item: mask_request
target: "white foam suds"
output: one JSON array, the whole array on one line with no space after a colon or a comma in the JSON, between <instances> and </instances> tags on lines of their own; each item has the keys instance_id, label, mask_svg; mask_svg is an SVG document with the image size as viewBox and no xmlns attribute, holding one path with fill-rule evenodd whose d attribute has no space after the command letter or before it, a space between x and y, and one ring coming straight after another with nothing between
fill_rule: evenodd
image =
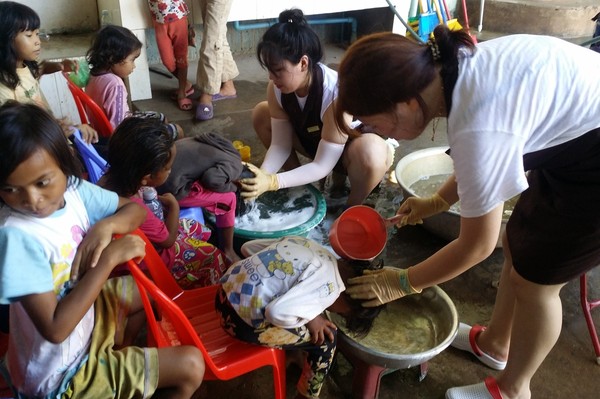
<instances>
[{"instance_id":1,"label":"white foam suds","mask_svg":"<svg viewBox=\"0 0 600 399\"><path fill-rule=\"evenodd\" d=\"M310 220L315 213L316 201L313 194L305 187L294 188L278 190L277 192L268 192L259 197L256 201L245 204L248 208L247 212L240 216L236 217L235 225L236 229L260 232L274 232L289 229L300 226Z\"/></svg>"}]
</instances>

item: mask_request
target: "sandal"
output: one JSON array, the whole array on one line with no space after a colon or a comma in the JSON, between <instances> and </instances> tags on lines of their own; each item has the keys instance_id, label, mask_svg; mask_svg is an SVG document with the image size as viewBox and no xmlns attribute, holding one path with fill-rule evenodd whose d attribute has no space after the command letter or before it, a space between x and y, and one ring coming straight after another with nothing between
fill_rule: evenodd
<instances>
[{"instance_id":1,"label":"sandal","mask_svg":"<svg viewBox=\"0 0 600 399\"><path fill-rule=\"evenodd\" d=\"M185 95L187 97L188 97L194 94L195 90L193 86L193 85L188 89L186 90ZM176 91L175 90L171 96L171 99L176 101L177 100L178 92Z\"/></svg>"},{"instance_id":2,"label":"sandal","mask_svg":"<svg viewBox=\"0 0 600 399\"><path fill-rule=\"evenodd\" d=\"M493 377L488 377L482 382L477 384L452 388L446 391L445 398L448 399L503 399L496 381Z\"/></svg>"},{"instance_id":3,"label":"sandal","mask_svg":"<svg viewBox=\"0 0 600 399\"><path fill-rule=\"evenodd\" d=\"M214 102L222 100L233 99L237 98L237 94L229 95L223 95L219 93L217 93L212 96L212 101Z\"/></svg>"},{"instance_id":4,"label":"sandal","mask_svg":"<svg viewBox=\"0 0 600 399\"><path fill-rule=\"evenodd\" d=\"M195 115L196 119L203 121L209 120L213 118L213 108L212 104L207 104L199 103L196 109Z\"/></svg>"},{"instance_id":5,"label":"sandal","mask_svg":"<svg viewBox=\"0 0 600 399\"><path fill-rule=\"evenodd\" d=\"M487 328L477 325L472 326L472 327L464 323L460 323L457 334L454 340L451 344L451 346L461 350L469 352L478 358L478 360L490 368L497 370L503 370L506 366L506 362L497 360L480 350L475 341L477 336Z\"/></svg>"},{"instance_id":6,"label":"sandal","mask_svg":"<svg viewBox=\"0 0 600 399\"><path fill-rule=\"evenodd\" d=\"M180 110L187 111L191 110L193 105L192 100L186 97L184 98L177 99L177 102Z\"/></svg>"}]
</instances>

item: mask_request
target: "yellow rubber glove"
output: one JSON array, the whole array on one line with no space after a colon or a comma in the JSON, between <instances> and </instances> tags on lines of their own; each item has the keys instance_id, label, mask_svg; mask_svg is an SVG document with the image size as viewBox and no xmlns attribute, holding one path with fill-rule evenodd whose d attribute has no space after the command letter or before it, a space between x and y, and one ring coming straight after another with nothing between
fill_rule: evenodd
<instances>
[{"instance_id":1,"label":"yellow rubber glove","mask_svg":"<svg viewBox=\"0 0 600 399\"><path fill-rule=\"evenodd\" d=\"M397 214L406 214L400 221L398 225L401 227L407 225L423 224L423 219L443 212L449 210L450 206L439 194L435 193L430 197L425 198L417 197L409 197L400 207Z\"/></svg>"},{"instance_id":2,"label":"yellow rubber glove","mask_svg":"<svg viewBox=\"0 0 600 399\"><path fill-rule=\"evenodd\" d=\"M352 278L348 280L349 287L345 291L354 299L366 300L362 304L363 307L375 307L387 303L405 296L421 292L423 290L416 290L410 283L408 276L408 269L401 269L387 266L377 270L365 270L362 276Z\"/></svg>"},{"instance_id":3,"label":"yellow rubber glove","mask_svg":"<svg viewBox=\"0 0 600 399\"><path fill-rule=\"evenodd\" d=\"M247 163L243 164L256 176L254 177L241 179L239 182L242 189L240 196L245 199L252 199L257 197L267 191L275 191L279 189L279 183L276 174L269 174L254 165Z\"/></svg>"}]
</instances>

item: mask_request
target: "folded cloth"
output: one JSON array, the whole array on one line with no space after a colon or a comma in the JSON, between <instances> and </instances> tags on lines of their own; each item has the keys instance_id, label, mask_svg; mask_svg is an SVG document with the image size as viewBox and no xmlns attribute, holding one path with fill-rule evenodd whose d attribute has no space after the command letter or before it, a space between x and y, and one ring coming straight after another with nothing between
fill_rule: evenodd
<instances>
[{"instance_id":1,"label":"folded cloth","mask_svg":"<svg viewBox=\"0 0 600 399\"><path fill-rule=\"evenodd\" d=\"M220 134L215 132L204 132L192 137L185 137L175 141L176 155L171 172L166 181L156 189L161 194L168 192L173 194L179 201L189 194L192 184L197 181L206 189L216 192L232 192L237 190L236 182L243 170L240 155L231 142Z\"/></svg>"}]
</instances>

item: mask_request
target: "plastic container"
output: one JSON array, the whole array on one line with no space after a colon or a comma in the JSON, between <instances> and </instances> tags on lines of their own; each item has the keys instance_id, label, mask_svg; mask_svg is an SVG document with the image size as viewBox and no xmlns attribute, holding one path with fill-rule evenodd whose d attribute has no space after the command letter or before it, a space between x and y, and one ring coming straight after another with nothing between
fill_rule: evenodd
<instances>
[{"instance_id":1,"label":"plastic container","mask_svg":"<svg viewBox=\"0 0 600 399\"><path fill-rule=\"evenodd\" d=\"M84 58L78 61L78 68L77 72L70 72L68 75L69 80L79 87L84 88L87 84L89 80L90 76L90 71L88 62Z\"/></svg>"},{"instance_id":2,"label":"plastic container","mask_svg":"<svg viewBox=\"0 0 600 399\"><path fill-rule=\"evenodd\" d=\"M342 257L347 259L362 260L371 260L380 254L385 247L387 240L387 231L384 219L376 210L370 207L362 205L357 205L347 209L332 223L329 234L330 243L335 252Z\"/></svg>"},{"instance_id":3,"label":"plastic container","mask_svg":"<svg viewBox=\"0 0 600 399\"><path fill-rule=\"evenodd\" d=\"M158 194L155 188L146 186L141 188L142 192L142 197L144 202L148 207L160 220L164 221L164 217L163 208L161 203L158 198Z\"/></svg>"},{"instance_id":4,"label":"plastic container","mask_svg":"<svg viewBox=\"0 0 600 399\"><path fill-rule=\"evenodd\" d=\"M235 149L236 148L240 154L242 161L246 162L250 161L251 155L251 150L250 146L246 145L240 140L234 140L232 143Z\"/></svg>"}]
</instances>

